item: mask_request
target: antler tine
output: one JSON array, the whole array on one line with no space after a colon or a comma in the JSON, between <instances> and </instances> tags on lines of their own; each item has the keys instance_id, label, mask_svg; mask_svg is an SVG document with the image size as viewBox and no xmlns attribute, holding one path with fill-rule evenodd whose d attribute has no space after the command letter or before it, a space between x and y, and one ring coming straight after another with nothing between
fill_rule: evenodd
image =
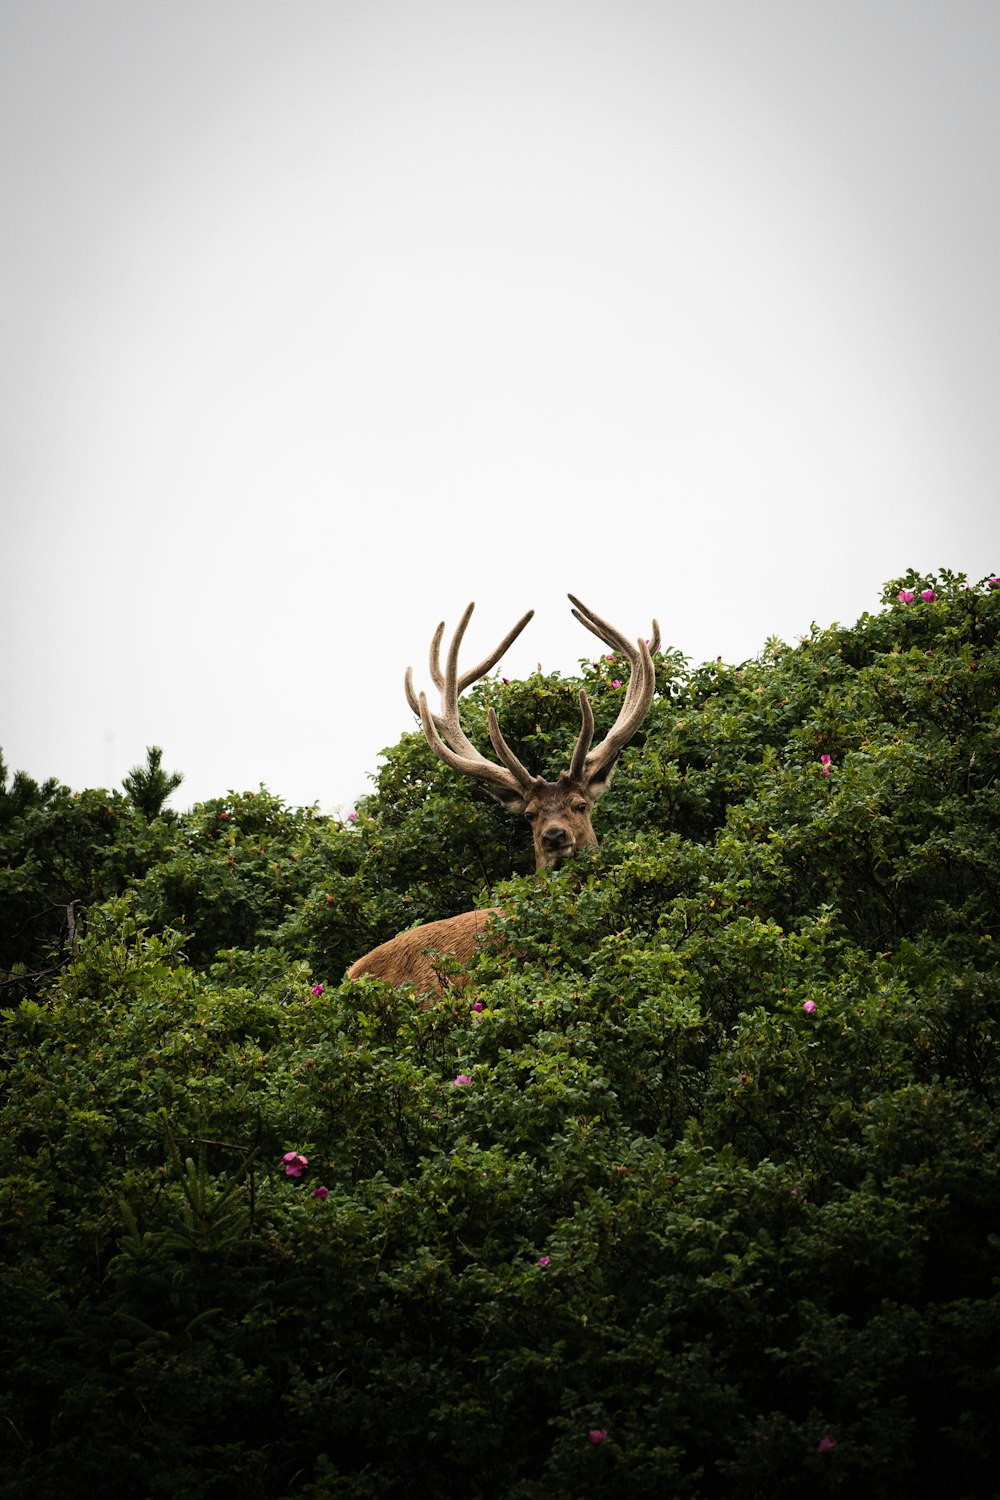
<instances>
[{"instance_id":1,"label":"antler tine","mask_svg":"<svg viewBox=\"0 0 1000 1500\"><path fill-rule=\"evenodd\" d=\"M474 605L470 603L462 617L449 649L442 688L442 716L446 731L445 739L468 756L480 754L468 739L461 726L457 700L465 688L485 675L532 618L534 610L528 611L507 634L498 646L474 668L458 676L458 654ZM516 757L512 757L521 774L528 775Z\"/></svg>"},{"instance_id":2,"label":"antler tine","mask_svg":"<svg viewBox=\"0 0 1000 1500\"><path fill-rule=\"evenodd\" d=\"M631 668L630 680L616 721L604 739L592 749L586 749L593 729L585 739L586 718L574 751L570 772L586 780L598 779L600 771L610 771L621 751L633 736L648 711L655 692L655 670L652 660L652 652L658 649L660 641L659 623L654 619L652 637L648 644L640 639L634 645L611 624L596 614L577 597L569 594L573 615L590 631L625 657Z\"/></svg>"},{"instance_id":3,"label":"antler tine","mask_svg":"<svg viewBox=\"0 0 1000 1500\"><path fill-rule=\"evenodd\" d=\"M404 682L404 690L408 704L412 711L418 718L422 718L419 700L413 685L413 667L407 667ZM443 719L439 715L431 714L432 718L439 737L445 735L446 727Z\"/></svg>"},{"instance_id":4,"label":"antler tine","mask_svg":"<svg viewBox=\"0 0 1000 1500\"><path fill-rule=\"evenodd\" d=\"M404 690L408 705L416 716L420 717L419 699L414 689L413 680L413 669L411 665L406 670L404 681Z\"/></svg>"},{"instance_id":5,"label":"antler tine","mask_svg":"<svg viewBox=\"0 0 1000 1500\"><path fill-rule=\"evenodd\" d=\"M489 672L533 617L534 610L528 610L492 652L477 665L457 678L456 689L456 698L464 692L466 688ZM447 678L440 665L440 648L445 626L443 621L438 624L431 643L429 663L432 680L440 692L444 693ZM456 663L459 649L468 623L475 606L473 602L468 605L457 628L449 653L449 660L453 652ZM419 717L418 697L413 684L413 670L410 666L405 675L404 688L407 701L413 713ZM440 735L444 733L445 719L436 713L433 717Z\"/></svg>"},{"instance_id":6,"label":"antler tine","mask_svg":"<svg viewBox=\"0 0 1000 1500\"><path fill-rule=\"evenodd\" d=\"M440 666L440 646L445 628L445 622L441 621L436 628L430 648L429 663L432 680L438 689L442 691L444 684L444 678ZM460 641L475 604L470 603L464 614L456 632L458 641Z\"/></svg>"},{"instance_id":7,"label":"antler tine","mask_svg":"<svg viewBox=\"0 0 1000 1500\"><path fill-rule=\"evenodd\" d=\"M503 739L491 708L490 736L504 766L489 761L468 738L461 725L458 702L461 693L490 670L533 617L534 610L527 611L491 653L474 667L458 676L458 657L464 635L475 606L471 602L464 612L449 646L443 671L441 665L441 644L445 626L441 621L435 632L430 649L430 674L441 695L441 711L432 714L424 694L416 695L411 667L407 670L404 686L407 700L412 710L420 717L425 736L439 758L454 769L509 791L526 788L534 779Z\"/></svg>"},{"instance_id":8,"label":"antler tine","mask_svg":"<svg viewBox=\"0 0 1000 1500\"><path fill-rule=\"evenodd\" d=\"M495 665L533 617L535 611L530 608L506 635L494 651L475 667L467 671L458 679L457 689L459 696L471 684L487 674ZM474 607L470 605L469 612Z\"/></svg>"},{"instance_id":9,"label":"antler tine","mask_svg":"<svg viewBox=\"0 0 1000 1500\"><path fill-rule=\"evenodd\" d=\"M429 710L425 693L420 692L418 706L424 735L437 756L447 765L461 774L469 775L478 780L489 782L505 792L520 789L510 770L494 764L479 753L473 745L471 755L462 754L452 749L438 733L435 717Z\"/></svg>"},{"instance_id":10,"label":"antler tine","mask_svg":"<svg viewBox=\"0 0 1000 1500\"><path fill-rule=\"evenodd\" d=\"M641 659L639 651L614 627L593 612L575 596L569 594L570 601L576 606L571 612L589 630L624 655L632 667L632 671L621 710L631 714L635 699L643 692L644 678L641 669L637 672ZM648 644L650 657L659 649L661 636L658 622L655 618L652 622L652 634Z\"/></svg>"},{"instance_id":11,"label":"antler tine","mask_svg":"<svg viewBox=\"0 0 1000 1500\"><path fill-rule=\"evenodd\" d=\"M594 717L590 702L585 690L581 689L579 695L581 714L581 729L573 753L568 773L571 778L578 781L583 778L585 762L594 733Z\"/></svg>"},{"instance_id":12,"label":"antler tine","mask_svg":"<svg viewBox=\"0 0 1000 1500\"><path fill-rule=\"evenodd\" d=\"M496 663L533 617L534 609L526 612L492 652L475 667L463 673L457 682L457 690L460 695L467 687L490 671ZM442 620L437 627L432 641L430 653L430 668L432 679L440 691L445 687L445 676L440 667L440 644L446 624ZM470 602L460 622L451 648L455 653L456 658L467 625L475 606ZM408 668L406 676L408 701L415 714L419 712L417 698L412 686L412 668Z\"/></svg>"},{"instance_id":13,"label":"antler tine","mask_svg":"<svg viewBox=\"0 0 1000 1500\"><path fill-rule=\"evenodd\" d=\"M574 607L571 611L575 618L600 639L629 657L632 653L631 644L617 629L597 615L572 594L567 595Z\"/></svg>"},{"instance_id":14,"label":"antler tine","mask_svg":"<svg viewBox=\"0 0 1000 1500\"><path fill-rule=\"evenodd\" d=\"M445 628L445 622L441 621L436 628L431 643L429 657L430 674L436 687L441 691L444 686L444 679L440 667L440 644ZM404 689L408 704L415 715L420 716L419 700L413 685L413 669L411 665L405 672ZM443 721L438 715L434 715L434 721L440 735L444 729ZM463 629L474 606L469 604L459 630Z\"/></svg>"},{"instance_id":15,"label":"antler tine","mask_svg":"<svg viewBox=\"0 0 1000 1500\"><path fill-rule=\"evenodd\" d=\"M638 660L633 667L633 677L616 721L604 739L587 754L585 762L585 779L594 779L605 769L610 770L621 751L632 738L649 710L655 691L655 670L648 646L640 638L638 644ZM638 684L633 691L633 682Z\"/></svg>"},{"instance_id":16,"label":"antler tine","mask_svg":"<svg viewBox=\"0 0 1000 1500\"><path fill-rule=\"evenodd\" d=\"M503 737L495 710L491 705L488 711L488 723L490 738L497 754L514 776L520 786L525 789L536 780L517 757Z\"/></svg>"},{"instance_id":17,"label":"antler tine","mask_svg":"<svg viewBox=\"0 0 1000 1500\"><path fill-rule=\"evenodd\" d=\"M607 644L613 646L631 660L636 656L631 643L614 627L597 615L572 594L567 595L574 607L571 612L583 625ZM652 635L648 643L650 653L655 654L659 649L661 637L658 622L655 618L652 622Z\"/></svg>"}]
</instances>

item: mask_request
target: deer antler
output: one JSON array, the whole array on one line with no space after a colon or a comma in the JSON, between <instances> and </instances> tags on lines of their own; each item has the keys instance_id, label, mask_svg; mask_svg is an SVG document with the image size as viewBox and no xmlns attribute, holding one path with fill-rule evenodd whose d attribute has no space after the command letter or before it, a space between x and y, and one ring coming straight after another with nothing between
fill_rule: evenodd
<instances>
[{"instance_id":1,"label":"deer antler","mask_svg":"<svg viewBox=\"0 0 1000 1500\"><path fill-rule=\"evenodd\" d=\"M434 753L452 769L480 780L508 809L523 813L531 826L538 872L553 871L578 850L596 846L597 842L590 811L607 787L615 762L648 710L656 688L652 654L659 648L659 627L654 620L652 640L633 645L614 628L570 594L574 615L586 628L630 662L631 675L617 719L601 743L591 749L595 718L585 691L580 691L581 727L568 770L552 782L528 772L502 736L494 709L488 709L489 735L500 765L482 755L462 731L457 703L463 690L488 672L533 616L529 610L506 636L497 648L473 669L458 675L458 653L474 606L469 604L452 639L443 671L440 663L444 623L437 627L431 646L430 672L442 698L440 714L431 713L425 693L415 694L411 668L405 675L406 696ZM441 989L441 977L427 949L453 953L465 962L472 957L483 922L499 908L485 912L466 912L405 932L357 960L348 972L351 980L369 973L395 983L412 982L418 993Z\"/></svg>"},{"instance_id":2,"label":"deer antler","mask_svg":"<svg viewBox=\"0 0 1000 1500\"><path fill-rule=\"evenodd\" d=\"M439 759L458 772L485 782L502 801L518 801L544 781L527 770L503 737L494 708L488 710L489 736L500 765L484 756L468 738L460 722L458 699L464 690L489 672L535 613L528 610L491 653L475 667L458 675L458 654L475 604L468 604L450 643L443 671L440 652L445 625L442 621L435 631L430 650L430 674L441 695L441 712L431 713L425 693L415 694L411 667L406 670L405 691L410 708L419 716L425 737ZM633 736L649 709L655 690L655 673L652 658L660 643L659 625L654 619L652 639L634 644L570 593L574 616L592 633L628 660L632 672L617 720L603 740L591 749L595 721L586 691L580 690L581 728L565 777L593 790L595 798L604 789L622 749Z\"/></svg>"},{"instance_id":3,"label":"deer antler","mask_svg":"<svg viewBox=\"0 0 1000 1500\"><path fill-rule=\"evenodd\" d=\"M441 714L431 714L424 691L416 695L413 687L412 668L408 668L405 679L405 693L410 707L420 718L425 737L439 759L457 771L488 783L502 799L519 798L536 780L518 759L504 740L493 707L487 712L491 742L504 765L499 766L485 757L466 736L459 719L458 698L467 687L487 674L533 617L534 611L530 609L507 634L496 648L475 667L459 676L457 662L460 647L475 605L471 602L466 609L452 639L443 673L440 664L440 647L445 626L443 621L438 625L431 644L430 659L431 677L441 693Z\"/></svg>"},{"instance_id":4,"label":"deer antler","mask_svg":"<svg viewBox=\"0 0 1000 1500\"><path fill-rule=\"evenodd\" d=\"M597 746L590 748L594 727L593 715L585 691L580 691L582 724L570 764L569 776L587 785L607 781L622 750L634 735L648 711L655 692L655 669L651 658L660 646L659 622L653 619L651 641L638 640L635 646L611 625L593 612L574 595L569 594L574 617L607 645L611 646L628 660L631 670L629 683L616 721L605 737Z\"/></svg>"}]
</instances>

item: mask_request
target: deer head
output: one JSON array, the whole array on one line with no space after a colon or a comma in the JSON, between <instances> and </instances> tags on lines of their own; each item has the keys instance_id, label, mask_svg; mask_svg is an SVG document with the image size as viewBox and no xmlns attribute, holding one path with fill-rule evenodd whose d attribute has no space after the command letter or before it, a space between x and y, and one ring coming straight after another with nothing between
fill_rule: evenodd
<instances>
[{"instance_id":1,"label":"deer head","mask_svg":"<svg viewBox=\"0 0 1000 1500\"><path fill-rule=\"evenodd\" d=\"M457 656L475 604L469 604L455 632L442 671L440 654L444 623L438 625L430 650L430 674L441 695L440 713L431 713L425 693L415 694L411 667L406 673L405 688L408 703L420 720L426 740L438 758L451 768L482 783L485 789L510 810L527 817L533 833L537 870L553 870L578 849L598 842L591 821L592 808L607 788L619 756L645 718L655 692L655 673L651 655L659 648L659 626L654 619L652 640L632 643L570 594L573 615L590 631L630 663L630 677L618 717L604 739L593 747L594 717L586 692L580 691L581 728L568 766L553 783L528 771L504 739L493 707L488 710L489 736L499 764L483 755L467 737L460 724L458 700L463 691L490 671L535 613L528 611L487 658L460 676Z\"/></svg>"}]
</instances>

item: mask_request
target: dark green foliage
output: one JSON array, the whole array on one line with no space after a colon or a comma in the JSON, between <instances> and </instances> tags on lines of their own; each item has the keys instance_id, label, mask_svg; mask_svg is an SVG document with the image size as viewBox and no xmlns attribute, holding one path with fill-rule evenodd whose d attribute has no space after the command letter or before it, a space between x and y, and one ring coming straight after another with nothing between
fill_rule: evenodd
<instances>
[{"instance_id":1,"label":"dark green foliage","mask_svg":"<svg viewBox=\"0 0 1000 1500\"><path fill-rule=\"evenodd\" d=\"M123 781L124 789L135 807L150 821L162 814L167 798L182 784L184 777L180 772L167 773L162 768L162 748L158 746L147 747L146 766L139 765L132 768Z\"/></svg>"},{"instance_id":2,"label":"dark green foliage","mask_svg":"<svg viewBox=\"0 0 1000 1500\"><path fill-rule=\"evenodd\" d=\"M273 932L315 887L322 876L326 846L345 842L347 833L319 818L314 809L289 808L262 788L257 793L233 794L201 804L171 823L172 836L160 859L133 888L138 914L155 927L178 926L188 933L187 959L196 965L209 964L222 949L259 947L271 941Z\"/></svg>"},{"instance_id":3,"label":"dark green foliage","mask_svg":"<svg viewBox=\"0 0 1000 1500\"><path fill-rule=\"evenodd\" d=\"M91 790L75 793L51 780L40 786L18 772L9 790L0 776L0 1005L13 1005L24 996L37 997L72 954L91 905L127 890L162 854L169 831L161 821L149 824L120 793Z\"/></svg>"},{"instance_id":4,"label":"dark green foliage","mask_svg":"<svg viewBox=\"0 0 1000 1500\"><path fill-rule=\"evenodd\" d=\"M997 1490L1000 1204L997 782L1000 590L909 576L889 585L882 612L735 667L661 664L661 695L600 810L602 851L535 879L525 831L435 763L417 735L389 751L375 791L352 828L283 805L262 791L149 823L120 799L16 781L0 800L0 835L25 858L8 869L7 901L85 888L89 902L55 972L6 1017L0 1169L1 1488L5 1497L442 1497L575 1500L582 1497L996 1496ZM380 982L340 983L347 962L387 933L488 897L503 902L499 944L478 957L471 985L424 1010ZM472 694L477 734L493 694L519 754L551 775L576 733L575 684L541 676ZM615 713L614 663L583 666L601 723ZM309 1158L301 1178L285 1175L286 1152ZM65 858L43 863L44 829Z\"/></svg>"}]
</instances>

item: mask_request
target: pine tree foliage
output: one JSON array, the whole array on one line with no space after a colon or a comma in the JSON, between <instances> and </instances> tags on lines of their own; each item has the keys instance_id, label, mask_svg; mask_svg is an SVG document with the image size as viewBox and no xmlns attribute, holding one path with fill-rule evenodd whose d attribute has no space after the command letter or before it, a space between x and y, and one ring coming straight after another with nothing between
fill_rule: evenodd
<instances>
[{"instance_id":1,"label":"pine tree foliage","mask_svg":"<svg viewBox=\"0 0 1000 1500\"><path fill-rule=\"evenodd\" d=\"M149 822L160 816L168 798L183 782L183 774L179 772L167 773L162 768L162 748L158 746L149 746L146 753L146 764L133 767L123 780L125 791L135 807Z\"/></svg>"}]
</instances>

